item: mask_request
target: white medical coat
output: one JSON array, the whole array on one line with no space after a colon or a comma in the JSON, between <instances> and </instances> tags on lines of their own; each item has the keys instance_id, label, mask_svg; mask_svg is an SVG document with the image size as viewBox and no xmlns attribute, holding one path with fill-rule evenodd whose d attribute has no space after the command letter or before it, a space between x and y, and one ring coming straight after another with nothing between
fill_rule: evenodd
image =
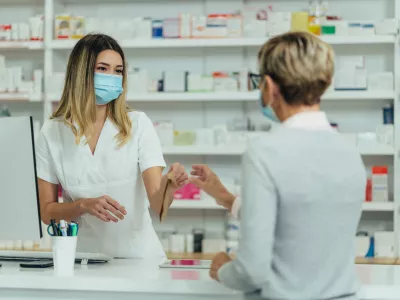
<instances>
[{"instance_id":1,"label":"white medical coat","mask_svg":"<svg viewBox=\"0 0 400 300\"><path fill-rule=\"evenodd\" d=\"M162 246L153 228L149 211L149 204L142 179L141 173L147 169L155 166L166 167L159 139L151 121L143 112L129 112L132 123L132 137L130 141L119 149L114 137L118 134L118 130L110 120L106 120L93 155L84 137L78 146L75 142L75 137L70 129L60 120L47 120L42 128L36 144L37 170L38 177L50 183L62 185L64 202L71 202L81 199L92 198L108 195L126 208L127 212L125 219L116 223L107 223L87 214L82 216L78 221L80 225L77 251L103 253L116 257L125 258L153 258L165 256Z\"/></svg>"}]
</instances>

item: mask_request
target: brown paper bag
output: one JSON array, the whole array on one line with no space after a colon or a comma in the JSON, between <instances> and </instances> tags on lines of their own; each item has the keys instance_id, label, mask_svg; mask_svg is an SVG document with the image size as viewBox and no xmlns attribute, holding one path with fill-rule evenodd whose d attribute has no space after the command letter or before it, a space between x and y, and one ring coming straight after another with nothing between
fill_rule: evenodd
<instances>
[{"instance_id":1,"label":"brown paper bag","mask_svg":"<svg viewBox=\"0 0 400 300\"><path fill-rule=\"evenodd\" d=\"M173 172L171 172L167 174L166 179L164 177L161 183L161 185L160 189L162 193L162 204L160 214L160 222L163 222L167 215L168 209L173 200L173 194L171 194L170 190L175 186L176 186L175 176L174 176Z\"/></svg>"}]
</instances>

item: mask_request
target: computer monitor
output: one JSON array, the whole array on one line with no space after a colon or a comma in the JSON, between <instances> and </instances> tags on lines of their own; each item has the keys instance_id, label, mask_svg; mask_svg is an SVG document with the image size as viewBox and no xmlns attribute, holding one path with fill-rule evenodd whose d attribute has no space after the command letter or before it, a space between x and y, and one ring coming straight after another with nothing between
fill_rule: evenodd
<instances>
[{"instance_id":1,"label":"computer monitor","mask_svg":"<svg viewBox=\"0 0 400 300\"><path fill-rule=\"evenodd\" d=\"M37 181L35 151L33 127L32 117L4 117L0 119L0 240L39 240L42 236L39 199Z\"/></svg>"}]
</instances>

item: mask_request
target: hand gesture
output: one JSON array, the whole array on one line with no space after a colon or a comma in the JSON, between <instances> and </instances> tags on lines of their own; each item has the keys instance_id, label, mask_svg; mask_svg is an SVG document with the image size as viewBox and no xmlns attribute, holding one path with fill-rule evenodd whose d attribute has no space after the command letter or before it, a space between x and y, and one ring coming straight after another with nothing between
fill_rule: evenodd
<instances>
[{"instance_id":1,"label":"hand gesture","mask_svg":"<svg viewBox=\"0 0 400 300\"><path fill-rule=\"evenodd\" d=\"M233 203L235 199L235 196L229 192L221 182L218 176L206 165L193 165L191 173L194 177L189 177L189 182L194 184L205 192L212 197L216 199L217 204L225 207L231 209Z\"/></svg>"},{"instance_id":2,"label":"hand gesture","mask_svg":"<svg viewBox=\"0 0 400 300\"><path fill-rule=\"evenodd\" d=\"M219 281L218 274L219 269L225 264L233 260L228 256L228 254L224 252L220 252L213 258L211 268L210 266L210 271L209 273L211 278L212 278L215 280Z\"/></svg>"},{"instance_id":3,"label":"hand gesture","mask_svg":"<svg viewBox=\"0 0 400 300\"><path fill-rule=\"evenodd\" d=\"M171 165L168 173L172 173L175 179L175 181L176 185L172 186L176 189L178 189L182 187L188 183L188 175L185 170L184 166L179 163L175 163Z\"/></svg>"},{"instance_id":4,"label":"hand gesture","mask_svg":"<svg viewBox=\"0 0 400 300\"><path fill-rule=\"evenodd\" d=\"M102 197L95 198L81 199L81 206L85 214L86 213L92 215L105 222L112 222L117 223L118 219L122 221L127 213L124 207L119 204L119 203L108 196L100 196Z\"/></svg>"}]
</instances>

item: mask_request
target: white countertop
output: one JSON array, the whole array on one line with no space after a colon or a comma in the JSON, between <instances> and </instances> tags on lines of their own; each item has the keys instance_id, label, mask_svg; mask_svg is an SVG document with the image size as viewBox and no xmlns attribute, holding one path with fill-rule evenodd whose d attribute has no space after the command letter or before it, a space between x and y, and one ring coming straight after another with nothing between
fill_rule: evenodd
<instances>
[{"instance_id":1,"label":"white countertop","mask_svg":"<svg viewBox=\"0 0 400 300\"><path fill-rule=\"evenodd\" d=\"M240 294L226 288L209 278L208 270L170 269L160 269L156 263L147 261L135 260L114 260L106 264L82 266L76 264L75 277L61 279L53 276L53 269L20 269L18 263L8 262L2 262L3 266L0 270L0 289L58 290L104 292L125 292L133 293L195 295L212 296L227 296L231 299L241 299ZM357 269L362 283L362 288L360 292L360 299L400 299L400 266L374 265L358 265Z\"/></svg>"}]
</instances>

